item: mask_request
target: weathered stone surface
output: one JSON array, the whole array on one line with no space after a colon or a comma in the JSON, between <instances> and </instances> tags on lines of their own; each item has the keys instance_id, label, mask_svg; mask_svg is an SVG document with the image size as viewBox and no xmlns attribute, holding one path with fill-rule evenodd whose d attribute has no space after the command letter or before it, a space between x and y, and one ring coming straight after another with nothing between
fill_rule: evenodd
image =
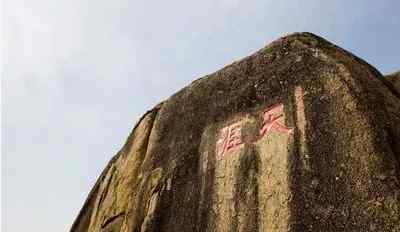
<instances>
[{"instance_id":1,"label":"weathered stone surface","mask_svg":"<svg viewBox=\"0 0 400 232\"><path fill-rule=\"evenodd\" d=\"M391 84L396 88L396 90L400 92L400 71L396 72L392 74L386 76L386 77Z\"/></svg>"},{"instance_id":2,"label":"weathered stone surface","mask_svg":"<svg viewBox=\"0 0 400 232\"><path fill-rule=\"evenodd\" d=\"M310 33L297 33L277 40L256 53L217 72L195 81L144 115L135 127L121 151L112 159L95 185L70 231L315 231L400 231L400 93L377 70L357 57Z\"/></svg>"}]
</instances>

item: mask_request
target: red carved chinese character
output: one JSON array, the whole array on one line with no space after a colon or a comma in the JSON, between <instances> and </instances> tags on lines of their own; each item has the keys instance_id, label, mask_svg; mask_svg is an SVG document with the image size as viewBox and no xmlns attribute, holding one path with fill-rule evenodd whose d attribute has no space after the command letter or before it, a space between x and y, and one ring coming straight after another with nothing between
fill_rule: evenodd
<instances>
[{"instance_id":1,"label":"red carved chinese character","mask_svg":"<svg viewBox=\"0 0 400 232\"><path fill-rule=\"evenodd\" d=\"M231 149L243 143L241 139L241 134L242 122L238 122L222 129L221 132L222 136L221 137L217 142L217 147L216 151L218 159L222 159L225 153L226 152Z\"/></svg>"},{"instance_id":2,"label":"red carved chinese character","mask_svg":"<svg viewBox=\"0 0 400 232\"><path fill-rule=\"evenodd\" d=\"M243 126L245 122L242 120L226 127L221 130L219 137L216 144L216 155L217 159L223 159L226 152L242 144L243 144L241 132ZM263 137L268 134L272 129L279 133L287 134L291 134L294 130L284 125L284 120L283 104L279 104L275 106L266 110L262 114L263 122L262 127L259 132L259 136L254 142L256 142Z\"/></svg>"},{"instance_id":3,"label":"red carved chinese character","mask_svg":"<svg viewBox=\"0 0 400 232\"><path fill-rule=\"evenodd\" d=\"M281 120L282 118L283 120L283 104L279 104L263 112L263 125L260 131L260 137L262 137L267 134L273 129L280 133L288 134L292 133L292 129L285 126Z\"/></svg>"}]
</instances>

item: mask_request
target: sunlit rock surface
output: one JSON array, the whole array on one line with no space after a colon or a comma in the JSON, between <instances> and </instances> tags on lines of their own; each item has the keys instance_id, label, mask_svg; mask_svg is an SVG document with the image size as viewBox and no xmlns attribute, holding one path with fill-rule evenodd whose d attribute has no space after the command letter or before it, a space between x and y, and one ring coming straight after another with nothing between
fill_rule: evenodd
<instances>
[{"instance_id":1,"label":"sunlit rock surface","mask_svg":"<svg viewBox=\"0 0 400 232\"><path fill-rule=\"evenodd\" d=\"M368 231L400 231L400 98L399 77L385 78L372 66L340 48L310 33L297 33L279 39L254 54L194 82L148 112L139 120L121 151L110 161L90 193L71 229L72 232L93 231L169 231L173 232L192 231Z\"/></svg>"}]
</instances>

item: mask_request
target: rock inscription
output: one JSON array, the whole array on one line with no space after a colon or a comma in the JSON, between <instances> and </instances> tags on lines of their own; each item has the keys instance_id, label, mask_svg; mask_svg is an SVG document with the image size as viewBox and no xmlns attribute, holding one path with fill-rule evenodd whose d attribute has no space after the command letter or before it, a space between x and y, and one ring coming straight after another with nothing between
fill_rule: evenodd
<instances>
[{"instance_id":1,"label":"rock inscription","mask_svg":"<svg viewBox=\"0 0 400 232\"><path fill-rule=\"evenodd\" d=\"M262 111L260 115L262 119L262 126L259 130L258 137L252 142L256 142L269 134L273 131L284 134L291 134L293 131L293 129L286 126L283 120L284 116L283 105L284 104L280 103ZM242 135L242 127L246 124L246 120L242 118L242 119L225 127L220 130L218 139L216 145L216 153L217 159L223 159L226 154L229 150L233 149L243 144ZM243 118L247 118L247 114L246 116Z\"/></svg>"}]
</instances>

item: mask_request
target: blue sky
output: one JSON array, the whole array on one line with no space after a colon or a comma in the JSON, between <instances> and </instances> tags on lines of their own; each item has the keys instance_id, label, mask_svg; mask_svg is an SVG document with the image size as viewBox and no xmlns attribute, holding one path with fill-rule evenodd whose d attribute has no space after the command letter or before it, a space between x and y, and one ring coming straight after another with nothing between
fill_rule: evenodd
<instances>
[{"instance_id":1,"label":"blue sky","mask_svg":"<svg viewBox=\"0 0 400 232\"><path fill-rule=\"evenodd\" d=\"M329 1L272 1L210 0L197 1L77 0L5 0L3 6L3 34L4 48L2 82L1 192L2 231L12 232L23 231L67 231L76 216L93 184L108 161L121 147L137 119L146 111L192 81L254 52L280 36L297 31L309 31L317 34L352 52L372 64L384 73L390 73L400 69L400 1L345 0Z\"/></svg>"}]
</instances>

